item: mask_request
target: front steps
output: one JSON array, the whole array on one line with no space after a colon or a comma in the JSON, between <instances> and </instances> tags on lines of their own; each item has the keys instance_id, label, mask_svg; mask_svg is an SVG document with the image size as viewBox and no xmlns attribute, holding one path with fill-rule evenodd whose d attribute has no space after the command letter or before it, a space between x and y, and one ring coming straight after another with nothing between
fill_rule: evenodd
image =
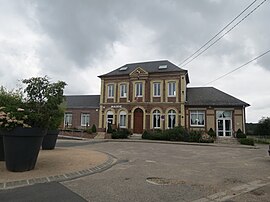
<instances>
[{"instance_id":1,"label":"front steps","mask_svg":"<svg viewBox=\"0 0 270 202\"><path fill-rule=\"evenodd\" d=\"M240 144L236 138L232 137L217 137L215 141L215 143L220 144Z\"/></svg>"}]
</instances>

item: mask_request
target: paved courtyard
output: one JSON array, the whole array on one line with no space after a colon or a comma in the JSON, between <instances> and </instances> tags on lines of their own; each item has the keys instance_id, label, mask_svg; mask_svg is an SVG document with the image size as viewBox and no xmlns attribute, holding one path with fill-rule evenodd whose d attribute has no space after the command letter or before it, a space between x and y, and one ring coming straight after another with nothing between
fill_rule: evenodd
<instances>
[{"instance_id":1,"label":"paved courtyard","mask_svg":"<svg viewBox=\"0 0 270 202\"><path fill-rule=\"evenodd\" d=\"M57 199L61 201L61 194L68 192L76 198L69 197L70 201L73 199L77 201L185 201L269 201L270 195L270 158L267 154L267 146L259 146L255 149L211 146L181 145L149 143L125 142L106 142L94 144L83 142L66 140L58 141L58 146L63 148L76 146L76 148L98 151L111 154L118 159L117 164L106 171L59 183L49 183L41 185L36 185L15 189L0 191L0 197L6 201L16 201L14 196L25 193L26 199L34 199L36 194L29 198L29 194L34 193L36 189L44 189L49 190L47 198L41 194L38 201L44 201ZM63 196L64 202L68 199Z\"/></svg>"}]
</instances>

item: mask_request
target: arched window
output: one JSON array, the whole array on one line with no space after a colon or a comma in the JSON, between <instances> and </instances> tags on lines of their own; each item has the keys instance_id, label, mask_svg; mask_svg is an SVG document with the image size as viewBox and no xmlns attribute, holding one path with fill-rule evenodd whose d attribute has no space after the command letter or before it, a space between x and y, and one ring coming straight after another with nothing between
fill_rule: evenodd
<instances>
[{"instance_id":1,"label":"arched window","mask_svg":"<svg viewBox=\"0 0 270 202\"><path fill-rule=\"evenodd\" d=\"M161 122L160 117L160 111L158 110L154 110L153 113L153 128L160 128L160 120Z\"/></svg>"},{"instance_id":2,"label":"arched window","mask_svg":"<svg viewBox=\"0 0 270 202\"><path fill-rule=\"evenodd\" d=\"M175 110L172 109L168 111L168 119L167 117L168 123L168 128L171 129L175 127L176 119L176 114Z\"/></svg>"},{"instance_id":3,"label":"arched window","mask_svg":"<svg viewBox=\"0 0 270 202\"><path fill-rule=\"evenodd\" d=\"M127 128L126 120L127 116L127 115L125 111L121 111L119 115L119 127L122 128Z\"/></svg>"}]
</instances>

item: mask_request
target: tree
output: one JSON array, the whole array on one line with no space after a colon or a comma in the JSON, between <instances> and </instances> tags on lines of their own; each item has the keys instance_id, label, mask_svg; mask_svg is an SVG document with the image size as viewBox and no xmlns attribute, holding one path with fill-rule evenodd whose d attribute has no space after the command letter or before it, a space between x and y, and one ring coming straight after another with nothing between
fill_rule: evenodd
<instances>
[{"instance_id":1,"label":"tree","mask_svg":"<svg viewBox=\"0 0 270 202\"><path fill-rule=\"evenodd\" d=\"M270 136L270 117L263 117L259 122L256 128L256 135L261 136Z\"/></svg>"}]
</instances>

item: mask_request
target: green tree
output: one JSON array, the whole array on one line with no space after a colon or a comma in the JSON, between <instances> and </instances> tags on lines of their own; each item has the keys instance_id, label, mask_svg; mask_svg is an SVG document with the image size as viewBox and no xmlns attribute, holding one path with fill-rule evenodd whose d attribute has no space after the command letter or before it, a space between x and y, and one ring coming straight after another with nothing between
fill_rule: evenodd
<instances>
[{"instance_id":1,"label":"green tree","mask_svg":"<svg viewBox=\"0 0 270 202\"><path fill-rule=\"evenodd\" d=\"M256 130L256 135L261 136L270 136L270 117L265 117L267 118L262 118L259 122L257 126L255 132Z\"/></svg>"}]
</instances>

